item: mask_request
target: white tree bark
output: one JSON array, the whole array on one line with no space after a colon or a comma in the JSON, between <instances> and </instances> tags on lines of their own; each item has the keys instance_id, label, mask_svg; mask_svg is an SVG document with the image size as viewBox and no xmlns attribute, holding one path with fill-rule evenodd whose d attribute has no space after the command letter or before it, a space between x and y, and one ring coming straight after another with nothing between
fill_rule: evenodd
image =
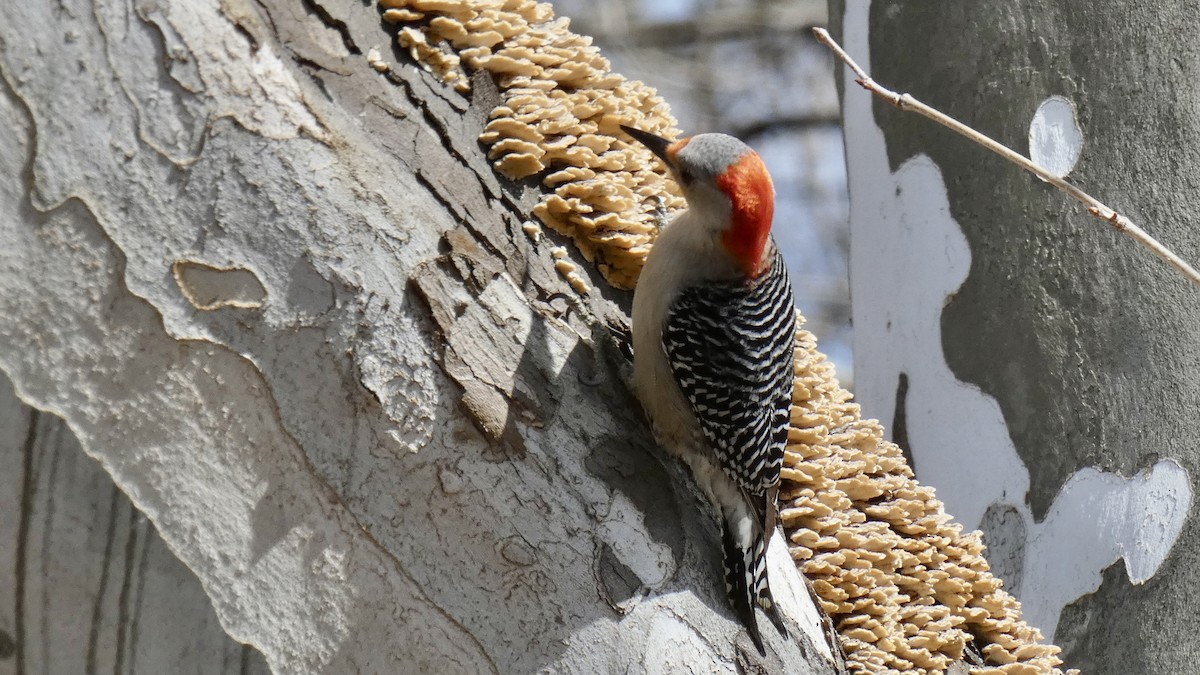
<instances>
[{"instance_id":1,"label":"white tree bark","mask_svg":"<svg viewBox=\"0 0 1200 675\"><path fill-rule=\"evenodd\" d=\"M147 639L122 611L133 602L112 587L81 588L74 600L47 604L37 591L56 583L45 545L62 478L33 450L50 442L16 403L6 406L4 472L3 576L0 627L14 642L0 673L75 672L78 663L116 672L254 672L263 662L209 630L192 628L214 614L231 639L254 646L274 672L707 672L759 667L770 672L829 672L831 668L802 632L772 643L761 660L725 606L714 523L678 465L653 448L635 402L615 375L623 360L608 347L606 322L621 320L629 297L600 289L579 299L555 272L549 252L555 237L534 242L519 227L534 192L496 178L475 139L494 98L481 77L469 101L409 65L381 76L364 54L391 41L374 8L347 0L262 6L244 2L68 2L4 4L0 12L0 196L0 363L21 401L58 417L198 579L210 605L162 580L181 573L166 562L138 592L139 603L180 614L175 641ZM110 560L87 555L124 546L137 558L156 539L112 489L112 498L60 545L78 556L68 577L93 578ZM784 611L798 617L809 600L786 557L772 568L779 587L793 588ZM80 611L91 607L95 646L72 644L82 629L61 623ZM119 538L96 527L133 522ZM64 467L87 464L63 448ZM95 476L86 495L109 489Z\"/></svg>"}]
</instances>

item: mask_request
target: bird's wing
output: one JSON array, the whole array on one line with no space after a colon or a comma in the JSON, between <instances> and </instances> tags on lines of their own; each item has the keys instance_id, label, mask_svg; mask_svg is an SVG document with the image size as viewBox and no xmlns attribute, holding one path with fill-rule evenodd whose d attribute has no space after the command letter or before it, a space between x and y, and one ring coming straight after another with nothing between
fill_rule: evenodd
<instances>
[{"instance_id":1,"label":"bird's wing","mask_svg":"<svg viewBox=\"0 0 1200 675\"><path fill-rule=\"evenodd\" d=\"M784 261L776 250L771 268L752 281L736 280L710 282L688 288L671 304L663 333L663 345L673 373L724 470L749 496L761 497L778 484L789 423L793 388L794 346L796 325L794 301ZM764 526L769 526L773 509L767 508ZM751 498L757 508L768 507L756 498Z\"/></svg>"}]
</instances>

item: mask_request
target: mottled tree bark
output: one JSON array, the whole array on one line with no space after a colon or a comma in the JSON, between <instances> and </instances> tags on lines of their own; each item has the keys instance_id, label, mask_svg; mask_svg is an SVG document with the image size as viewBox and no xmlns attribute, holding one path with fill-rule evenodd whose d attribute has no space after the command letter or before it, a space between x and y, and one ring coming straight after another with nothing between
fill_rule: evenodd
<instances>
[{"instance_id":1,"label":"mottled tree bark","mask_svg":"<svg viewBox=\"0 0 1200 675\"><path fill-rule=\"evenodd\" d=\"M991 562L1025 605L1025 617L1063 646L1066 665L1090 673L1193 672L1199 651L1190 628L1196 602L1200 531L1190 514L1200 442L1200 340L1200 295L1182 276L1047 185L935 124L874 101L847 79L843 80L852 217L851 266L858 394L866 413L894 423L922 481L935 485L949 512L985 532ZM1128 216L1192 263L1200 258L1200 230L1194 227L1200 159L1200 120L1195 113L1200 96L1200 54L1185 26L1194 24L1195 6L1187 3L1126 4L1032 0L1012 4L835 3L846 46L878 82L927 102L1025 154L1039 104L1055 95L1072 103L1083 143L1071 180Z\"/></svg>"},{"instance_id":2,"label":"mottled tree bark","mask_svg":"<svg viewBox=\"0 0 1200 675\"><path fill-rule=\"evenodd\" d=\"M0 475L0 512L10 516L0 520L0 606L5 609L0 631L0 673L196 673L233 675L269 673L261 654L248 645L238 644L224 632L198 579L168 548L151 523L130 502L96 460L85 455L64 420L22 404L6 377L0 384L0 459L8 469Z\"/></svg>"},{"instance_id":3,"label":"mottled tree bark","mask_svg":"<svg viewBox=\"0 0 1200 675\"><path fill-rule=\"evenodd\" d=\"M0 365L24 405L5 399L0 566L0 673L77 672L81 664L115 672L464 672L679 672L761 667L770 672L829 672L831 668L801 631L758 656L725 604L714 521L679 465L653 447L638 408L618 376L625 358L611 347L608 324L624 322L629 298L591 277L592 294L580 297L557 275L549 249L568 243L549 233L535 240L521 228L536 188L508 183L494 173L475 138L496 98L487 78L478 78L470 99L444 87L389 47L393 40L375 8L347 0L271 4L213 2L6 3L0 15L0 322ZM780 545L772 566L786 614L811 603ZM367 62L373 46L393 65L386 75ZM74 511L86 519L59 526Z\"/></svg>"}]
</instances>

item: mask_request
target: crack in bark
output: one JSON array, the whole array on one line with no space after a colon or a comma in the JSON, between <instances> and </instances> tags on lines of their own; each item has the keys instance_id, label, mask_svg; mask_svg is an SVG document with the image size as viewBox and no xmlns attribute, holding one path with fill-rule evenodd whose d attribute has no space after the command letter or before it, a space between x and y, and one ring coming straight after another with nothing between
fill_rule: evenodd
<instances>
[{"instance_id":1,"label":"crack in bark","mask_svg":"<svg viewBox=\"0 0 1200 675\"><path fill-rule=\"evenodd\" d=\"M99 634L102 623L104 599L107 591L108 581L116 535L116 517L121 491L114 482L111 489L109 506L107 510L108 516L108 523L105 539L105 547L102 560L100 581L93 604L90 625L86 657L86 673L97 673L97 652L99 645Z\"/></svg>"},{"instance_id":2,"label":"crack in bark","mask_svg":"<svg viewBox=\"0 0 1200 675\"><path fill-rule=\"evenodd\" d=\"M302 0L302 5L306 11L317 16L325 25L334 30L340 35L344 46L352 55L361 55L362 51L354 41L345 22L335 18L327 9L316 0Z\"/></svg>"},{"instance_id":3,"label":"crack in bark","mask_svg":"<svg viewBox=\"0 0 1200 675\"><path fill-rule=\"evenodd\" d=\"M134 566L134 560L138 544L138 528L139 510L131 508L129 515L124 554L122 581L118 596L117 629L115 646L116 654L113 673L123 673L125 669L126 651L133 652L127 649L127 635L131 627L130 596Z\"/></svg>"},{"instance_id":4,"label":"crack in bark","mask_svg":"<svg viewBox=\"0 0 1200 675\"><path fill-rule=\"evenodd\" d=\"M34 474L33 456L40 413L31 407L27 424L26 436L23 443L21 509L19 519L16 553L15 614L14 629L15 635L16 675L25 675L26 665L25 597L27 581L26 559L28 555L28 539L33 506L33 496L36 485Z\"/></svg>"}]
</instances>

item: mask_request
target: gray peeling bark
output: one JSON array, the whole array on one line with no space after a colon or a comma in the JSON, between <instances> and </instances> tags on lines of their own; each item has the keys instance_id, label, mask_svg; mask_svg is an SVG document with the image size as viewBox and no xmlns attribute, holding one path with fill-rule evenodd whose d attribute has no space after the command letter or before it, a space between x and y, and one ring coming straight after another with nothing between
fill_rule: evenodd
<instances>
[{"instance_id":1,"label":"gray peeling bark","mask_svg":"<svg viewBox=\"0 0 1200 675\"><path fill-rule=\"evenodd\" d=\"M892 171L916 153L928 154L944 175L951 212L970 244L972 264L969 277L946 307L942 320L946 359L959 379L976 384L998 401L1016 449L1031 475L1028 502L1036 519L1044 518L1066 480L1088 466L1129 478L1162 460L1176 460L1195 481L1200 441L1200 340L1200 295L1181 276L1052 189L926 120L876 104L875 118L885 131ZM939 4L936 9L907 3L872 3L870 24L872 76L899 91L905 91L1024 152L1030 120L1040 101L1055 93L1075 104L1085 145L1072 180L1134 220L1191 262L1200 259L1199 192L1200 148L1200 57L1193 30L1196 9L1193 3L1139 3L1037 2ZM1193 627L1200 586L1200 529L1191 517L1164 563L1146 585L1132 585L1120 559L1104 572L1100 588L1064 609L1056 636L1067 664L1089 673L1192 672L1200 655Z\"/></svg>"},{"instance_id":2,"label":"gray peeling bark","mask_svg":"<svg viewBox=\"0 0 1200 675\"><path fill-rule=\"evenodd\" d=\"M62 419L22 404L6 377L0 383L0 461L9 469L0 474L0 512L8 516L0 520L0 598L0 673L197 673L231 675L264 675L269 672L260 652L232 640L222 628L197 577L169 550L155 528L118 488L96 460L86 456Z\"/></svg>"},{"instance_id":3,"label":"gray peeling bark","mask_svg":"<svg viewBox=\"0 0 1200 675\"><path fill-rule=\"evenodd\" d=\"M62 624L79 610L44 592L58 578L95 579L115 568L111 558L150 547L152 531L115 491L119 487L201 583L171 586L153 571L122 576L144 582L80 589L97 655L131 664L170 664L183 653L219 672L269 667L276 672L653 672L761 667L772 672L829 672L803 636L773 642L762 662L724 605L714 525L677 465L652 448L636 405L616 375L623 357L610 353L606 324L623 320L628 299L592 277L593 294L580 299L553 270L553 234L534 241L520 227L535 190L496 177L475 140L495 97L484 78L469 99L447 90L388 47L393 41L374 8L350 0L263 6L245 2L4 3L0 15L0 289L0 363L21 401L58 416L117 486L93 476L84 495L102 495L94 517L59 540L72 564L54 577L43 545L67 500L37 496L72 490L64 467L87 464L64 448L62 464L47 465L41 440L5 445L0 626L12 647L0 655L0 673L33 672L42 654L74 649L81 629ZM158 639L147 624L167 604L179 615L174 640ZM3 433L25 438L33 415L14 403ZM397 66L385 76L367 64L374 45ZM253 645L263 660L213 633L212 616L233 640ZM132 527L104 535L105 522Z\"/></svg>"}]
</instances>

